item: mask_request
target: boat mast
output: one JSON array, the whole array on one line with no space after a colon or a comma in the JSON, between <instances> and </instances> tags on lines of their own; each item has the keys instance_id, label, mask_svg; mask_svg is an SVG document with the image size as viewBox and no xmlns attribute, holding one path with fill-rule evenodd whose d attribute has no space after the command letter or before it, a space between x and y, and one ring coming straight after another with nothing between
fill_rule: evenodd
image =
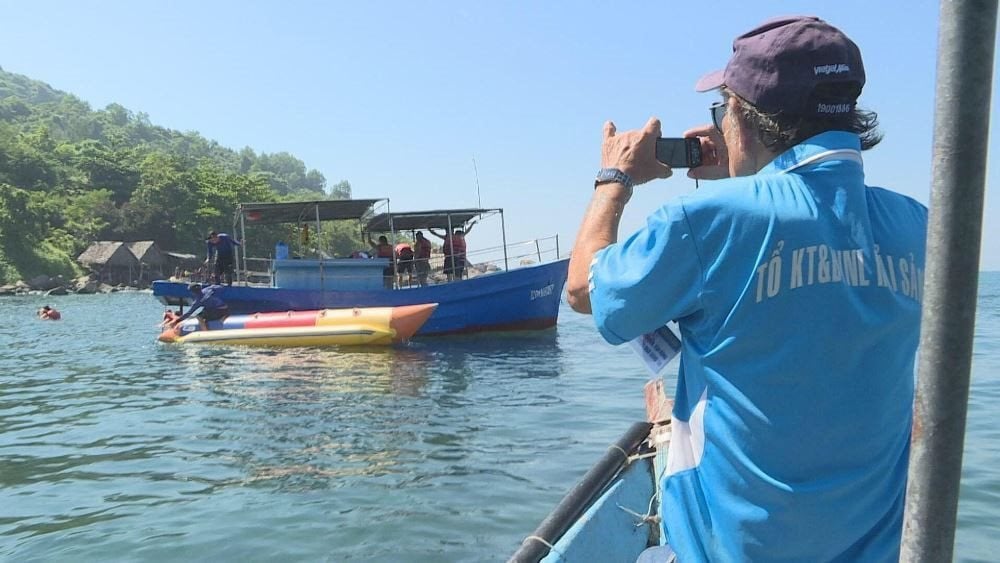
<instances>
[{"instance_id":1,"label":"boat mast","mask_svg":"<svg viewBox=\"0 0 1000 563\"><path fill-rule=\"evenodd\" d=\"M942 0L938 49L934 144L927 255L913 436L900 561L952 561L955 531L970 378L976 306L988 140L988 130L997 15L997 0Z\"/></svg>"}]
</instances>

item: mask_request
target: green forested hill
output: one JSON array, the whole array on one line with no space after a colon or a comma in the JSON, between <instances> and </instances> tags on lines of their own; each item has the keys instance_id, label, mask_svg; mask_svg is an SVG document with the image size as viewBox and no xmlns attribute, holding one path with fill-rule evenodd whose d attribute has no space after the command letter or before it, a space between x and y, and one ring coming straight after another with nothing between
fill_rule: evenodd
<instances>
[{"instance_id":1,"label":"green forested hill","mask_svg":"<svg viewBox=\"0 0 1000 563\"><path fill-rule=\"evenodd\" d=\"M227 229L237 202L350 197L350 184L344 180L329 189L323 175L288 153L260 154L248 147L235 151L193 132L182 132L151 124L146 114L133 112L115 103L97 111L84 101L33 79L0 69L0 284L39 274L71 275L77 272L73 259L93 240L155 240L163 249L203 253L203 235L211 227Z\"/></svg>"}]
</instances>

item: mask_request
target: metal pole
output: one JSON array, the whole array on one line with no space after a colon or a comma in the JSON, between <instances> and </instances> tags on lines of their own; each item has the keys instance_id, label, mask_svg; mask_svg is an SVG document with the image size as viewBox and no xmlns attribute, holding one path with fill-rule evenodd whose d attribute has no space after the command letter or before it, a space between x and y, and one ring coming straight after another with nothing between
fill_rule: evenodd
<instances>
[{"instance_id":1,"label":"metal pole","mask_svg":"<svg viewBox=\"0 0 1000 563\"><path fill-rule=\"evenodd\" d=\"M454 281L455 263L453 239L452 224L451 215L447 214L446 216L448 228L447 233L447 240L449 248L448 252L452 258L451 265L452 277L449 281ZM442 245L443 252L444 250Z\"/></svg>"},{"instance_id":2,"label":"metal pole","mask_svg":"<svg viewBox=\"0 0 1000 563\"><path fill-rule=\"evenodd\" d=\"M505 221L503 211L504 210L500 209L501 222L502 236L503 249L504 255L505 271L509 271L508 256L506 236L505 229Z\"/></svg>"},{"instance_id":3,"label":"metal pole","mask_svg":"<svg viewBox=\"0 0 1000 563\"><path fill-rule=\"evenodd\" d=\"M997 0L946 0L941 3L930 214L913 441L910 462L900 561L952 561L967 409L976 308L991 91L997 12Z\"/></svg>"},{"instance_id":4,"label":"metal pole","mask_svg":"<svg viewBox=\"0 0 1000 563\"><path fill-rule=\"evenodd\" d=\"M399 276L397 269L396 258L396 235L393 218L388 199L386 201L386 211L390 233L392 252L390 258L393 277L393 283L395 283ZM398 287L401 288L401 282Z\"/></svg>"},{"instance_id":5,"label":"metal pole","mask_svg":"<svg viewBox=\"0 0 1000 563\"><path fill-rule=\"evenodd\" d=\"M316 226L317 224L315 241L317 254L317 258L319 262L319 267L321 291L325 291L325 277L323 257L322 256L319 245L320 241L320 230L321 226L319 204L315 203L315 208Z\"/></svg>"},{"instance_id":6,"label":"metal pole","mask_svg":"<svg viewBox=\"0 0 1000 563\"><path fill-rule=\"evenodd\" d=\"M235 254L238 258L242 253L242 264L241 264L243 272L243 280L244 286L249 285L248 274L248 266L246 256L245 229L245 215L241 211L240 216L240 223L241 239L239 240L240 244L240 250ZM239 266L237 270L239 277Z\"/></svg>"}]
</instances>

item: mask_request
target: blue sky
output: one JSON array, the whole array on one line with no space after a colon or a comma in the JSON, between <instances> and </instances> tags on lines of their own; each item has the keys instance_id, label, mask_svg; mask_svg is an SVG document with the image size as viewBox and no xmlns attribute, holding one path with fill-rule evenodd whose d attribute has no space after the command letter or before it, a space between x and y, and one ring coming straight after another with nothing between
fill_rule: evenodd
<instances>
[{"instance_id":1,"label":"blue sky","mask_svg":"<svg viewBox=\"0 0 1000 563\"><path fill-rule=\"evenodd\" d=\"M602 123L610 118L622 129L640 127L651 114L660 117L668 137L707 120L713 96L692 91L698 76L725 65L733 38L771 16L811 12L842 28L861 46L869 78L860 103L879 113L886 140L866 156L867 183L891 188L928 202L938 5L931 1L751 2L351 2L172 1L168 2L3 1L0 66L72 93L100 109L112 101L145 113L158 125L200 133L227 146L268 152L289 151L334 182L350 180L356 197L389 197L394 211L478 205L473 157L477 164L482 206L505 208L509 242L559 234L562 248L569 249L590 194L599 160ZM623 230L635 229L660 203L695 188L680 172L676 177L641 187L623 217ZM999 204L987 200L982 268L1000 270L1000 222L993 221ZM498 244L500 228L486 225L470 234L470 247ZM988 183L998 179L1000 164L990 165Z\"/></svg>"}]
</instances>

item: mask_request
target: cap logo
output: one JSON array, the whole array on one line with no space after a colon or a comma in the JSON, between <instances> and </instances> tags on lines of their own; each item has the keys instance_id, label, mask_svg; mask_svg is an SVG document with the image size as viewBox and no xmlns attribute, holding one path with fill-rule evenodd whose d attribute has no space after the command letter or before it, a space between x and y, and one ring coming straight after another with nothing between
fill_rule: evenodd
<instances>
[{"instance_id":1,"label":"cap logo","mask_svg":"<svg viewBox=\"0 0 1000 563\"><path fill-rule=\"evenodd\" d=\"M822 74L826 75L850 72L850 68L848 64L844 63L837 64L832 64L816 66L814 68L814 75L818 75Z\"/></svg>"}]
</instances>

